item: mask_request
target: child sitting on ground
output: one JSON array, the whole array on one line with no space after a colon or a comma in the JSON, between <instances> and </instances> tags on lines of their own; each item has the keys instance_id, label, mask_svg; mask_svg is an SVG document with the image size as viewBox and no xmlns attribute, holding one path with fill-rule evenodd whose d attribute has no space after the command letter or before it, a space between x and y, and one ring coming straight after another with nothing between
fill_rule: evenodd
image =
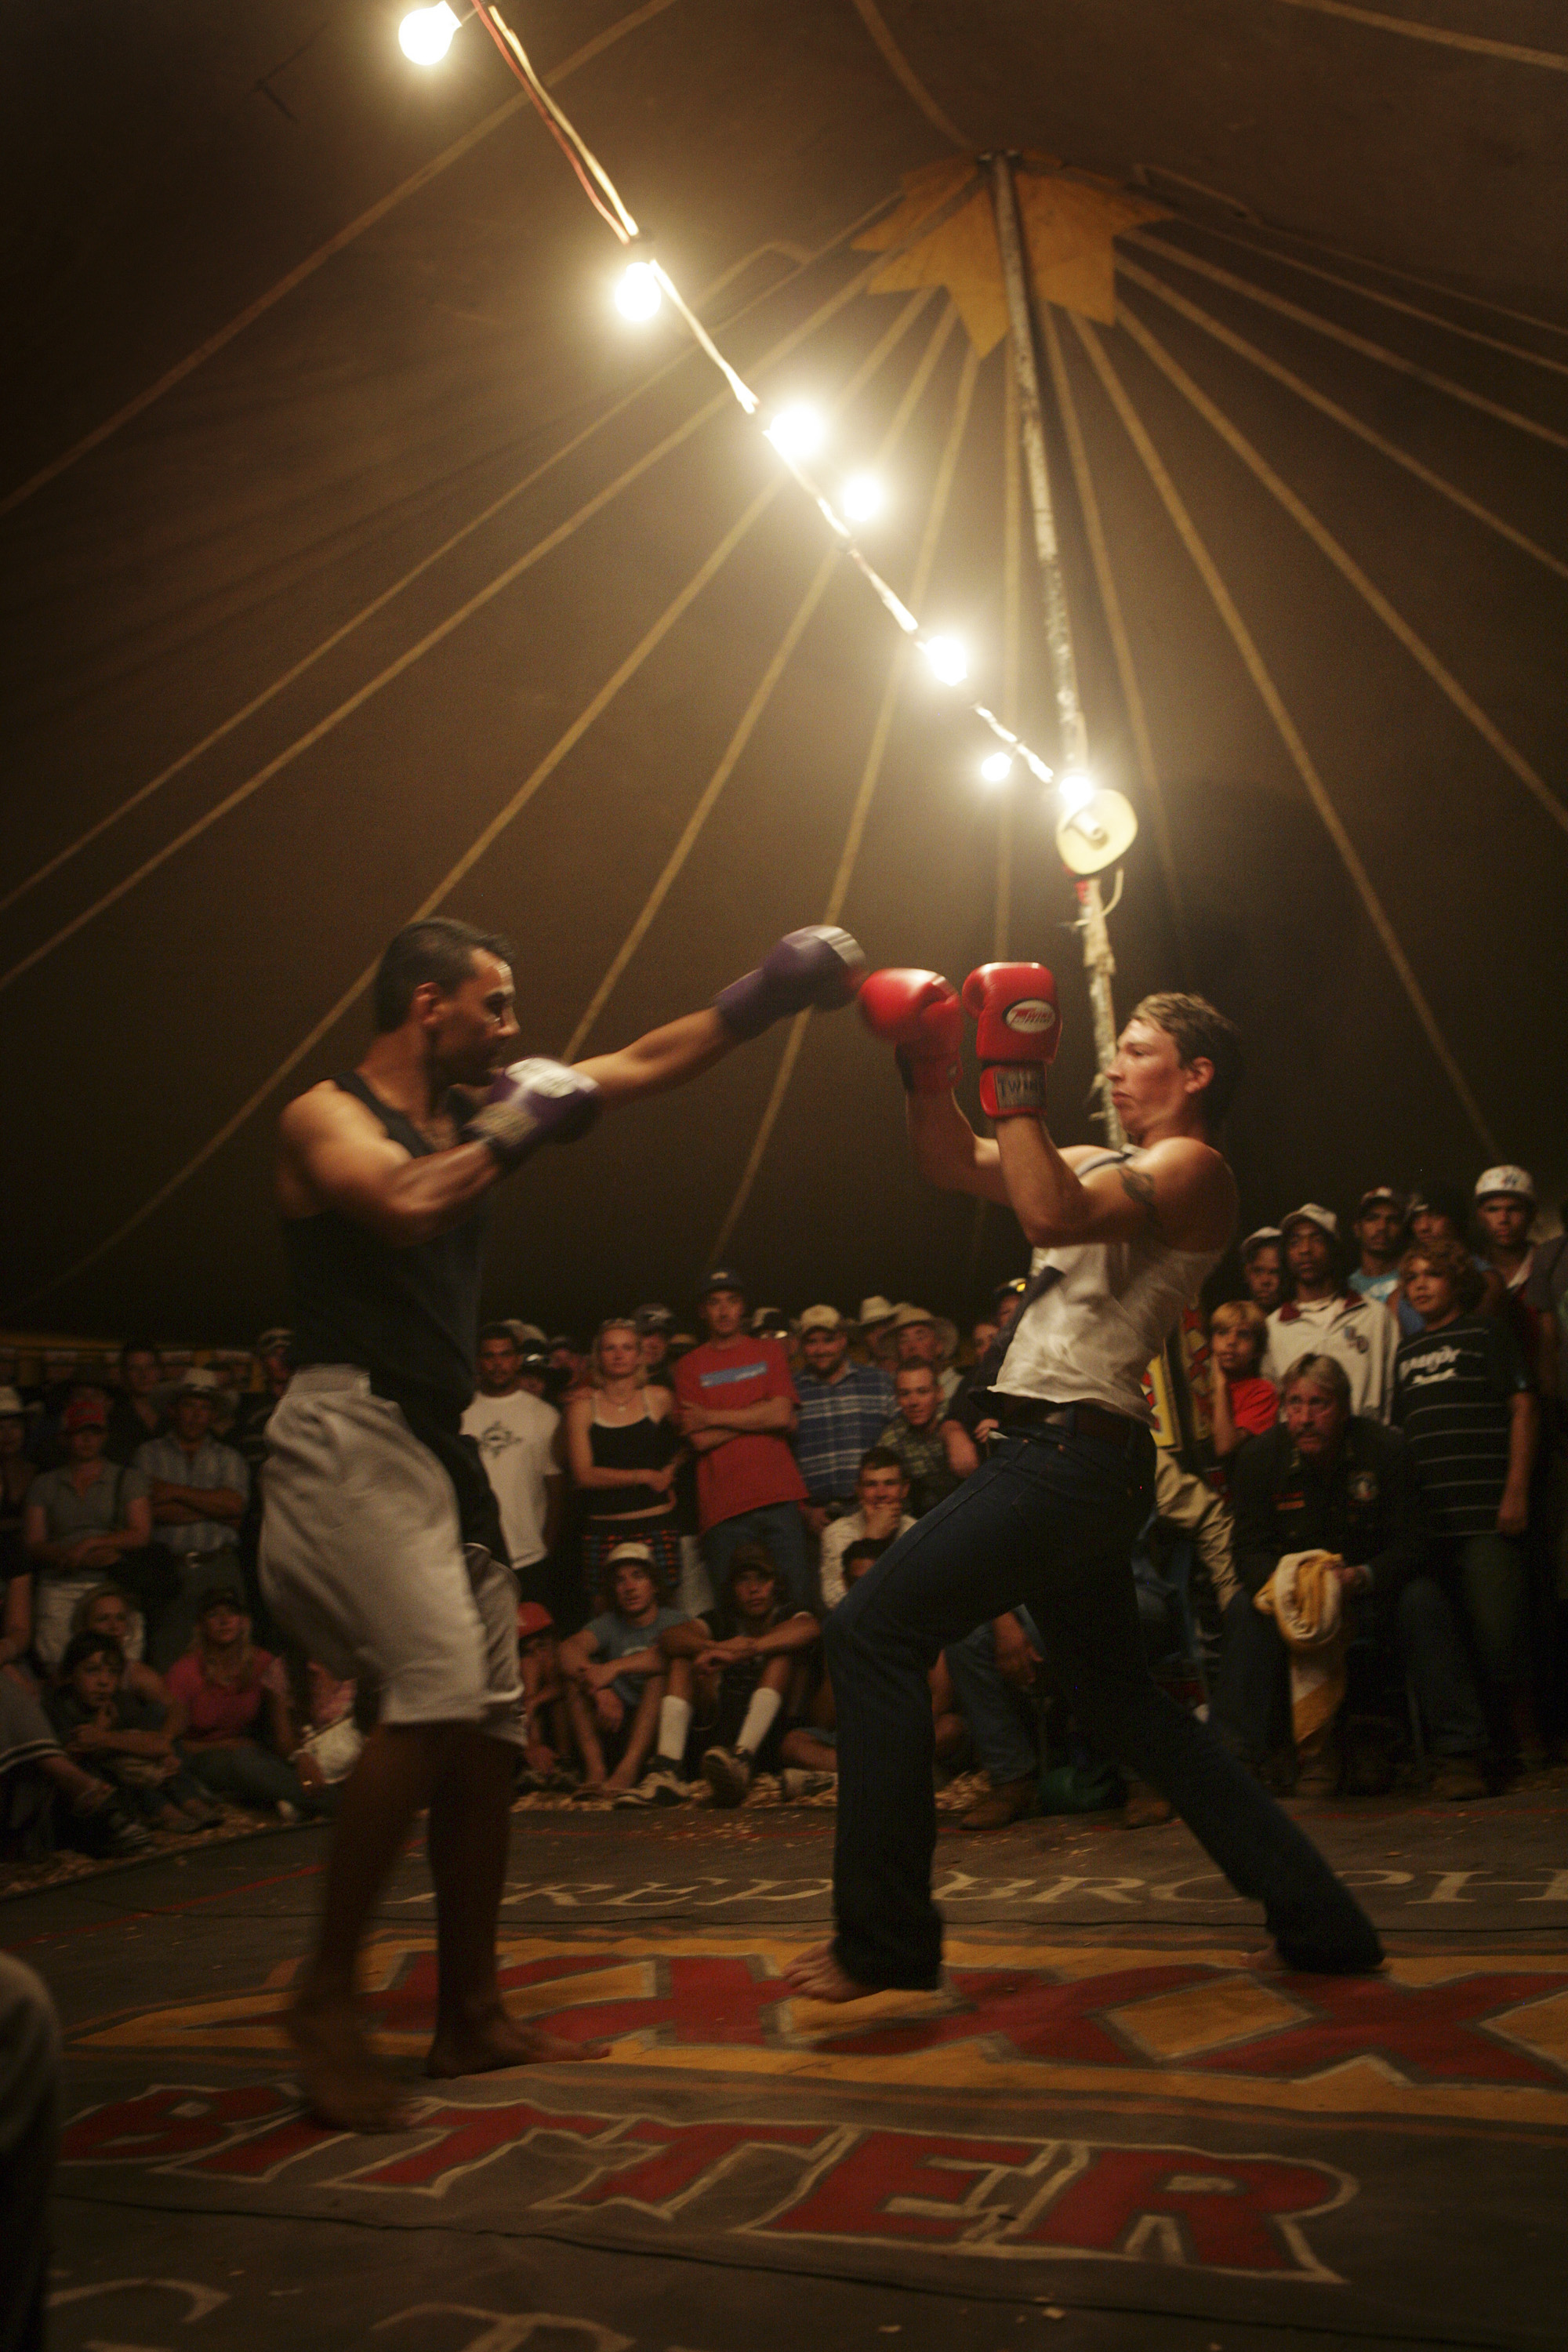
<instances>
[{"instance_id":1,"label":"child sitting on ground","mask_svg":"<svg viewBox=\"0 0 1568 2352\"><path fill-rule=\"evenodd\" d=\"M63 1747L73 1761L116 1789L143 1822L171 1832L210 1826L221 1818L221 1808L208 1799L176 1754L170 1727L175 1717L165 1690L163 1706L136 1696L128 1685L126 1663L118 1644L107 1634L86 1631L72 1637L62 1657L58 1685L47 1696L47 1707Z\"/></svg>"}]
</instances>

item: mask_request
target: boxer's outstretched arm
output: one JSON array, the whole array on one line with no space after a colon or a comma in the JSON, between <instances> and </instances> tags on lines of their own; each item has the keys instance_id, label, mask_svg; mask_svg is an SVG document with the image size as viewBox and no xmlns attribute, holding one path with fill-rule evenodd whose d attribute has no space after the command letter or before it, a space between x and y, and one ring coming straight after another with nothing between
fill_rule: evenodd
<instances>
[{"instance_id":1,"label":"boxer's outstretched arm","mask_svg":"<svg viewBox=\"0 0 1568 2352\"><path fill-rule=\"evenodd\" d=\"M608 1106L674 1087L709 1068L740 1042L716 1009L710 1007L649 1031L622 1049L581 1062L574 1066L598 1086Z\"/></svg>"}]
</instances>

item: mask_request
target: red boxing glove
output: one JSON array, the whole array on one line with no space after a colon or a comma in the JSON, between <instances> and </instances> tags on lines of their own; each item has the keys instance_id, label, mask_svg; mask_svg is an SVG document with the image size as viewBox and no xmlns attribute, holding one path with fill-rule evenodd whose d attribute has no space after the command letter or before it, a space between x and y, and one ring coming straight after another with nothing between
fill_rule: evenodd
<instances>
[{"instance_id":1,"label":"red boxing glove","mask_svg":"<svg viewBox=\"0 0 1568 2352\"><path fill-rule=\"evenodd\" d=\"M899 1067L907 1091L921 1094L948 1093L958 1083L963 1021L960 1001L951 983L939 973L908 969L886 969L869 974L861 986L858 1000L862 1017L874 1036L896 1046Z\"/></svg>"},{"instance_id":2,"label":"red boxing glove","mask_svg":"<svg viewBox=\"0 0 1568 2352\"><path fill-rule=\"evenodd\" d=\"M1046 967L1032 963L993 963L972 971L963 989L963 1003L976 1020L976 1053L982 1066L980 1097L982 1108L989 1118L1043 1115L1046 1099L1046 1071L1059 1045L1060 1027L1055 978Z\"/></svg>"}]
</instances>

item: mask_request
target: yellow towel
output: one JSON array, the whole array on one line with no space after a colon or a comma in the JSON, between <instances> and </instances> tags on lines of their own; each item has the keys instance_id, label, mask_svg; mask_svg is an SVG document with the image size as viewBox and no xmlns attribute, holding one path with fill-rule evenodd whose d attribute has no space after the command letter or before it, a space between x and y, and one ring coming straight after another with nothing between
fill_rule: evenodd
<instances>
[{"instance_id":1,"label":"yellow towel","mask_svg":"<svg viewBox=\"0 0 1568 2352\"><path fill-rule=\"evenodd\" d=\"M1299 1752L1327 1731L1344 1699L1346 1685L1345 1651L1346 1636L1340 1582L1333 1570L1343 1564L1338 1556L1318 1551L1286 1554L1254 1599L1259 1612L1273 1615L1289 1652L1293 1739Z\"/></svg>"}]
</instances>

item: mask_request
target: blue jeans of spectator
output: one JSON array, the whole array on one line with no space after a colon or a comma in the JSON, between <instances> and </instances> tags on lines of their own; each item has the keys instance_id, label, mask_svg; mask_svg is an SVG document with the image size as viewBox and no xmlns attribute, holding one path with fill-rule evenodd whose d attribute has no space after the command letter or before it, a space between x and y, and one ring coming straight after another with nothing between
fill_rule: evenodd
<instances>
[{"instance_id":1,"label":"blue jeans of spectator","mask_svg":"<svg viewBox=\"0 0 1568 2352\"><path fill-rule=\"evenodd\" d=\"M292 1766L275 1751L247 1738L231 1747L187 1748L184 1757L196 1779L213 1794L244 1806L268 1807L286 1801L303 1813L322 1811L321 1791L304 1788Z\"/></svg>"},{"instance_id":2,"label":"blue jeans of spectator","mask_svg":"<svg viewBox=\"0 0 1568 2352\"><path fill-rule=\"evenodd\" d=\"M984 1621L1023 1603L1039 1629L1051 1672L1089 1740L1167 1795L1238 1893L1260 1900L1283 1957L1293 1967L1345 1969L1374 1966L1382 1951L1371 1922L1308 1840L1213 1736L1157 1689L1147 1669L1131 1564L1131 1544L1152 1504L1152 1445L1147 1432L1131 1424L1126 1441L1108 1441L1052 1427L1004 1436L979 1471L894 1544L826 1621L825 1645L837 1707L838 1800L835 1865L836 1958L850 1978L867 1987L930 1987L939 1979L942 1925L930 1891L935 1837L931 1717L927 1675L938 1654Z\"/></svg>"},{"instance_id":3,"label":"blue jeans of spectator","mask_svg":"<svg viewBox=\"0 0 1568 2352\"><path fill-rule=\"evenodd\" d=\"M724 1603L724 1581L735 1548L743 1541L756 1541L764 1547L777 1570L781 1597L795 1611L819 1605L816 1575L808 1550L805 1525L798 1506L792 1502L761 1507L717 1522L701 1537L701 1549L717 1603Z\"/></svg>"},{"instance_id":4,"label":"blue jeans of spectator","mask_svg":"<svg viewBox=\"0 0 1568 2352\"><path fill-rule=\"evenodd\" d=\"M1399 1669L1412 1683L1429 1748L1438 1755L1475 1755L1487 1744L1484 1721L1453 1611L1441 1585L1431 1576L1415 1575L1403 1583L1394 1606L1394 1648ZM1260 1763L1288 1736L1288 1651L1274 1619L1258 1611L1250 1593L1237 1593L1226 1612L1220 1671L1215 1692L1215 1715L1223 1735L1247 1759ZM1351 1664L1353 1687L1357 1660L1352 1647Z\"/></svg>"},{"instance_id":5,"label":"blue jeans of spectator","mask_svg":"<svg viewBox=\"0 0 1568 2352\"><path fill-rule=\"evenodd\" d=\"M1036 1727L1027 1720L1031 1701L1005 1683L997 1665L993 1624L987 1621L943 1653L960 1710L967 1722L978 1761L998 1786L1035 1775L1040 1762ZM1173 1640L1172 1613L1162 1580L1145 1580L1135 1570L1135 1589L1144 1654L1152 1666L1168 1655ZM1033 1647L1045 1657L1045 1644L1026 1607L1013 1611Z\"/></svg>"}]
</instances>

